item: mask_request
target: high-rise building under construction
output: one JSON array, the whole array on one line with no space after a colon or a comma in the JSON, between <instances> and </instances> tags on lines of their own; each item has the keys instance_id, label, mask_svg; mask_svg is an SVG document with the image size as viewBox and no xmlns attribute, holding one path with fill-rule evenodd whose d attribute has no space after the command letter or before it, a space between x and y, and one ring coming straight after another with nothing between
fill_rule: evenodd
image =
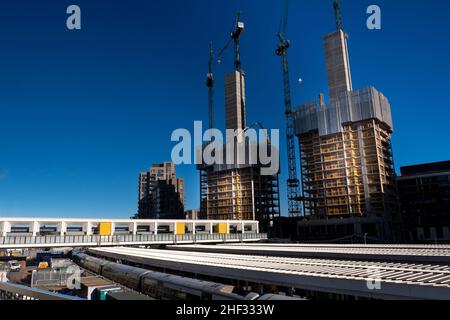
<instances>
[{"instance_id":1,"label":"high-rise building under construction","mask_svg":"<svg viewBox=\"0 0 450 320\"><path fill-rule=\"evenodd\" d=\"M248 154L252 147L257 149L262 146L247 139L245 134L248 129L246 118L245 75L242 71L236 70L225 75L225 101L226 129L234 130L236 137L234 147L234 159L233 163L224 164L204 165L197 166L201 172L201 207L200 214L202 218L212 219L251 220L258 220L262 231L269 232L273 224L273 219L279 216L279 200L278 173L274 175L261 175L261 164L250 163ZM237 153L239 146L244 146L246 160L239 163ZM227 150L223 145L223 153L225 159Z\"/></svg>"},{"instance_id":2,"label":"high-rise building under construction","mask_svg":"<svg viewBox=\"0 0 450 320\"><path fill-rule=\"evenodd\" d=\"M299 223L298 236L305 238L312 234L315 240L324 237L328 239L356 235L377 239L395 239L397 225L399 221L391 140L393 129L390 104L384 95L372 87L353 91L347 43L347 34L343 31L340 16L338 16L337 30L324 38L329 100L326 106L322 93L317 101L306 103L298 107L295 114L295 131L299 141L305 220Z\"/></svg>"},{"instance_id":3,"label":"high-rise building under construction","mask_svg":"<svg viewBox=\"0 0 450 320\"><path fill-rule=\"evenodd\" d=\"M225 111L227 135L225 144L217 146L215 141L213 145L222 157L221 161L209 165L207 160L197 167L200 171L200 201L201 205L200 217L211 219L256 220L260 221L260 230L267 232L273 231L273 220L279 216L279 204L278 167L275 173L266 176L262 169L268 166L262 164L260 160L260 151L272 158L277 157L278 164L278 150L273 154L274 149L270 144L268 136L267 143L259 143L248 138L247 134L252 126L247 124L247 117L245 87L245 74L241 67L240 50L240 37L245 28L238 11L234 30L229 41L219 53L218 62L230 43L234 43L234 71L225 75ZM211 55L207 85L209 90L209 97L210 123L214 122L211 120L213 84L212 80ZM201 151L205 150L208 145L203 145ZM229 131L233 132L232 136L228 136Z\"/></svg>"}]
</instances>

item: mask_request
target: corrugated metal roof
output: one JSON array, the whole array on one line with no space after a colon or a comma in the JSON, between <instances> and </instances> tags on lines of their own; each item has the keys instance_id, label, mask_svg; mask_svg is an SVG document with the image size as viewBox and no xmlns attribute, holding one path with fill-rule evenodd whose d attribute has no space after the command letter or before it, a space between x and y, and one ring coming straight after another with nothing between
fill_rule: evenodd
<instances>
[{"instance_id":1,"label":"corrugated metal roof","mask_svg":"<svg viewBox=\"0 0 450 320\"><path fill-rule=\"evenodd\" d=\"M411 263L377 262L347 260L298 258L214 253L179 251L157 250L115 247L117 248L106 248L90 249L93 253L113 258L118 258L146 265L201 274L256 282L305 289L381 298L449 299L450 295L450 265ZM373 279L379 280L382 285L381 290L373 290L369 285Z\"/></svg>"}]
</instances>

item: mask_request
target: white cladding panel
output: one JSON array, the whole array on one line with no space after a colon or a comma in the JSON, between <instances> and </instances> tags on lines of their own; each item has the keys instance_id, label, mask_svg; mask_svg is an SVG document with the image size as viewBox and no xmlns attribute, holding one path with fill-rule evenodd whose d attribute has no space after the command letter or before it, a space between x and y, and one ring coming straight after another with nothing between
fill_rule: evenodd
<instances>
[{"instance_id":1,"label":"white cladding panel","mask_svg":"<svg viewBox=\"0 0 450 320\"><path fill-rule=\"evenodd\" d=\"M376 119L386 124L393 130L392 116L389 102L383 94L372 87L359 90L350 92L344 92L327 106L323 107L317 106L315 102L309 102L297 108L295 112L295 134L300 135L314 130L318 130L320 136L338 133L343 131L343 125L371 119Z\"/></svg>"}]
</instances>

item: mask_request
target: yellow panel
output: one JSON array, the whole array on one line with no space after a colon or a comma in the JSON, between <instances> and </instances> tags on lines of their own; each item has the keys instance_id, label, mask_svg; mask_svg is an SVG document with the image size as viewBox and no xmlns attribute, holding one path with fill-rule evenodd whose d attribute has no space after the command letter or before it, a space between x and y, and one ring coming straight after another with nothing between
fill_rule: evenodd
<instances>
[{"instance_id":1,"label":"yellow panel","mask_svg":"<svg viewBox=\"0 0 450 320\"><path fill-rule=\"evenodd\" d=\"M16 250L13 251L9 254L13 257L18 257L22 256L22 253L20 251Z\"/></svg>"},{"instance_id":2,"label":"yellow panel","mask_svg":"<svg viewBox=\"0 0 450 320\"><path fill-rule=\"evenodd\" d=\"M111 223L109 222L101 222L99 225L99 235L103 236L107 236L111 235Z\"/></svg>"},{"instance_id":3,"label":"yellow panel","mask_svg":"<svg viewBox=\"0 0 450 320\"><path fill-rule=\"evenodd\" d=\"M176 235L184 235L185 233L185 223L176 223Z\"/></svg>"},{"instance_id":4,"label":"yellow panel","mask_svg":"<svg viewBox=\"0 0 450 320\"><path fill-rule=\"evenodd\" d=\"M221 234L228 234L228 228L226 223L219 223L218 226L218 233Z\"/></svg>"}]
</instances>

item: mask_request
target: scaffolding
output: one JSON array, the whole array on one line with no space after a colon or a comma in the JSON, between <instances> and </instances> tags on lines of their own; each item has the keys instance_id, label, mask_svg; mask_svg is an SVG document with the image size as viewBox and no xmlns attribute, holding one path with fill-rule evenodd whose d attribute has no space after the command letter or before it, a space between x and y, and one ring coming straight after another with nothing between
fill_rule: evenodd
<instances>
[{"instance_id":1,"label":"scaffolding","mask_svg":"<svg viewBox=\"0 0 450 320\"><path fill-rule=\"evenodd\" d=\"M391 213L396 211L397 207L395 185L395 176L391 143L392 123L389 104L382 94L372 88L343 93L327 107L310 103L300 106L296 115L296 133L299 139L301 169L304 198L304 208L306 215L320 219L376 216L390 219Z\"/></svg>"},{"instance_id":2,"label":"scaffolding","mask_svg":"<svg viewBox=\"0 0 450 320\"><path fill-rule=\"evenodd\" d=\"M262 165L258 164L249 164L247 158L246 164L236 165L200 165L196 167L200 170L200 197L201 209L200 215L203 219L220 220L256 220L260 222L260 229L267 233L273 226L274 219L280 216L279 191L279 180L278 173L274 175L265 175L261 174ZM247 157L250 152L246 151Z\"/></svg>"}]
</instances>

